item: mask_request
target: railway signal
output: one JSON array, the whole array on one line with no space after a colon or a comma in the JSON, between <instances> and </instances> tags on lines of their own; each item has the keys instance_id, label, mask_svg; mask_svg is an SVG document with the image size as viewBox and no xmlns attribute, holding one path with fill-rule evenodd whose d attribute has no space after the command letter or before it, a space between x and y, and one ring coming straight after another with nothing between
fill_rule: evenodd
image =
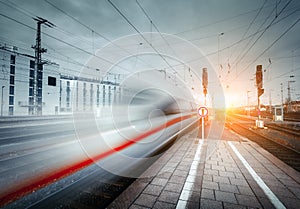
<instances>
[{"instance_id":1,"label":"railway signal","mask_svg":"<svg viewBox=\"0 0 300 209\"><path fill-rule=\"evenodd\" d=\"M259 97L264 93L264 89L262 89L258 88L258 97Z\"/></svg>"},{"instance_id":2,"label":"railway signal","mask_svg":"<svg viewBox=\"0 0 300 209\"><path fill-rule=\"evenodd\" d=\"M263 78L262 65L257 65L256 70L256 83L258 91L258 97L259 97L264 93L263 84Z\"/></svg>"},{"instance_id":3,"label":"railway signal","mask_svg":"<svg viewBox=\"0 0 300 209\"><path fill-rule=\"evenodd\" d=\"M257 65L256 68L256 82L257 90L258 106L258 120L256 120L256 127L263 128L264 128L264 125L262 120L259 119L261 119L260 108L260 96L264 93L263 84L263 78L262 65Z\"/></svg>"},{"instance_id":4,"label":"railway signal","mask_svg":"<svg viewBox=\"0 0 300 209\"><path fill-rule=\"evenodd\" d=\"M257 65L256 68L256 82L257 88L263 89L262 88L263 76L262 69L262 65Z\"/></svg>"},{"instance_id":5,"label":"railway signal","mask_svg":"<svg viewBox=\"0 0 300 209\"><path fill-rule=\"evenodd\" d=\"M208 77L207 68L203 68L202 71L202 83L204 96L206 97L208 84Z\"/></svg>"}]
</instances>

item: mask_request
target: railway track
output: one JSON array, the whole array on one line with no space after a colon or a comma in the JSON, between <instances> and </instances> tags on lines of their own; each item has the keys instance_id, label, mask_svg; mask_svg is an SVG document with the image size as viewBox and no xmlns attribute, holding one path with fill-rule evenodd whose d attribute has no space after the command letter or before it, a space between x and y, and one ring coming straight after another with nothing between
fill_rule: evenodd
<instances>
[{"instance_id":1,"label":"railway track","mask_svg":"<svg viewBox=\"0 0 300 209\"><path fill-rule=\"evenodd\" d=\"M276 130L289 134L299 137L300 137L300 133L298 129L298 131L292 128L285 126L281 126L276 124L272 124L270 123L266 125L268 128L272 128L272 129Z\"/></svg>"},{"instance_id":2,"label":"railway track","mask_svg":"<svg viewBox=\"0 0 300 209\"><path fill-rule=\"evenodd\" d=\"M282 123L266 122L265 121L265 126L269 128L283 132L287 134L294 135L292 136L300 137L300 132L299 127L294 126L284 125ZM254 120L250 118L244 117L240 115L230 115L230 117L232 117L243 120L244 121L253 121L254 124Z\"/></svg>"},{"instance_id":3,"label":"railway track","mask_svg":"<svg viewBox=\"0 0 300 209\"><path fill-rule=\"evenodd\" d=\"M272 140L271 136L261 134L260 131L251 129L251 125L248 124L250 123L244 123L234 120L237 118L228 115L227 119L228 127L232 129L234 131L243 136L244 136L250 140L255 142L263 148L284 162L296 170L300 172L300 152L289 147Z\"/></svg>"},{"instance_id":4,"label":"railway track","mask_svg":"<svg viewBox=\"0 0 300 209\"><path fill-rule=\"evenodd\" d=\"M89 209L94 208L105 208L110 203L123 191L136 179L130 178L122 177L114 175L98 167L96 170L87 174L83 177L64 188L60 190L29 206L28 208L33 209L37 208L52 209L78 209L85 208Z\"/></svg>"}]
</instances>

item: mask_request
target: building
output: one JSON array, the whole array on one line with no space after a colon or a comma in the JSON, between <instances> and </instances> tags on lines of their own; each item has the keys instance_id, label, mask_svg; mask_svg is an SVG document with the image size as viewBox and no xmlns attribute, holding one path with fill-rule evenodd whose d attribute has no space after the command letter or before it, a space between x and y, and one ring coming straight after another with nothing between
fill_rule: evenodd
<instances>
[{"instance_id":1,"label":"building","mask_svg":"<svg viewBox=\"0 0 300 209\"><path fill-rule=\"evenodd\" d=\"M1 95L1 116L26 115L32 115L34 112L34 94L35 58L31 55L19 53L16 47L11 48L4 46L0 46L0 61L1 65L0 84L2 88ZM50 64L44 64L42 74L38 74L37 89L36 93L38 99L41 104L41 110L43 115L58 114L59 94L59 83L60 75L58 70L59 66L56 64L52 63Z\"/></svg>"},{"instance_id":2,"label":"building","mask_svg":"<svg viewBox=\"0 0 300 209\"><path fill-rule=\"evenodd\" d=\"M107 106L120 100L121 96L121 90L119 85L121 77L121 74L108 74L105 79L93 78L87 78L78 76L61 74L58 64L46 62L43 66L42 73L37 73L37 79L35 79L35 57L30 55L18 52L17 47L0 46L0 58L1 67L0 84L2 88L1 95L1 116L10 116L35 115L34 108L38 106L41 115L50 115L70 113L74 111L94 111L101 106ZM36 96L36 102L34 102L34 93ZM34 92L34 86L38 89Z\"/></svg>"},{"instance_id":3,"label":"building","mask_svg":"<svg viewBox=\"0 0 300 209\"><path fill-rule=\"evenodd\" d=\"M77 111L75 112L90 111L95 111L99 108L105 106L109 106L120 101L121 97L121 89L119 85L120 75L114 75L110 74L110 76L106 77L106 80L100 79L102 80L73 76L61 75L60 80L60 95L59 102L60 112L70 112Z\"/></svg>"}]
</instances>

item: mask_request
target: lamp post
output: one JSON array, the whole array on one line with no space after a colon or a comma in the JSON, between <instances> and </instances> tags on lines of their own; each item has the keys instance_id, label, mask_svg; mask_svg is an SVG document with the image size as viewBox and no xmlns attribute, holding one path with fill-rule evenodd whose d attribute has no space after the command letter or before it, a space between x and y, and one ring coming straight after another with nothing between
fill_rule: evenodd
<instances>
[{"instance_id":1,"label":"lamp post","mask_svg":"<svg viewBox=\"0 0 300 209\"><path fill-rule=\"evenodd\" d=\"M292 108L291 105L292 100L291 96L291 92L290 83L294 83L295 81L294 80L290 80L289 82L288 80L288 89L287 87L288 93L288 112L290 112Z\"/></svg>"},{"instance_id":2,"label":"lamp post","mask_svg":"<svg viewBox=\"0 0 300 209\"><path fill-rule=\"evenodd\" d=\"M2 91L1 96L1 118L3 115L3 89L6 87L4 86L3 85L1 91L2 89L1 93Z\"/></svg>"},{"instance_id":3,"label":"lamp post","mask_svg":"<svg viewBox=\"0 0 300 209\"><path fill-rule=\"evenodd\" d=\"M223 31L222 33L218 34L218 69L220 69L220 36L224 35ZM219 78L221 78L220 71L219 73Z\"/></svg>"},{"instance_id":4,"label":"lamp post","mask_svg":"<svg viewBox=\"0 0 300 209\"><path fill-rule=\"evenodd\" d=\"M270 89L269 94L269 112L272 113L272 93L271 93L273 90L274 89Z\"/></svg>"},{"instance_id":5,"label":"lamp post","mask_svg":"<svg viewBox=\"0 0 300 209\"><path fill-rule=\"evenodd\" d=\"M249 117L250 115L250 102L249 104L250 98L249 93L252 92L248 90L247 93L247 101L248 111L247 112Z\"/></svg>"}]
</instances>

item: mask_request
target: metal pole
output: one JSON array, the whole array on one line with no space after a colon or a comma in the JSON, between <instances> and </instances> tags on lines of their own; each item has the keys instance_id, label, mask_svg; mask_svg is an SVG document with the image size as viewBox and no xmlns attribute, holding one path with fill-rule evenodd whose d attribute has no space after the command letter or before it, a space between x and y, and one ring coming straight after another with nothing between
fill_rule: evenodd
<instances>
[{"instance_id":1,"label":"metal pole","mask_svg":"<svg viewBox=\"0 0 300 209\"><path fill-rule=\"evenodd\" d=\"M290 81L288 81L288 112L291 112L292 110L292 105L291 102L292 104L291 92L291 88L290 83L294 83L296 81L292 80Z\"/></svg>"},{"instance_id":2,"label":"metal pole","mask_svg":"<svg viewBox=\"0 0 300 209\"><path fill-rule=\"evenodd\" d=\"M261 118L260 111L260 99L258 95L258 120L262 119Z\"/></svg>"},{"instance_id":3,"label":"metal pole","mask_svg":"<svg viewBox=\"0 0 300 209\"><path fill-rule=\"evenodd\" d=\"M247 91L247 102L248 110L247 113L249 117L250 115L250 106L249 99L250 101L249 93L252 91Z\"/></svg>"},{"instance_id":4,"label":"metal pole","mask_svg":"<svg viewBox=\"0 0 300 209\"><path fill-rule=\"evenodd\" d=\"M291 99L290 86L290 81L288 81L288 89L287 87L288 93L288 111L286 112L290 112L291 108L291 103L290 105Z\"/></svg>"},{"instance_id":5,"label":"metal pole","mask_svg":"<svg viewBox=\"0 0 300 209\"><path fill-rule=\"evenodd\" d=\"M204 117L201 117L202 123L202 140L204 140ZM204 112L202 109L202 114L204 114Z\"/></svg>"},{"instance_id":6,"label":"metal pole","mask_svg":"<svg viewBox=\"0 0 300 209\"><path fill-rule=\"evenodd\" d=\"M283 83L281 83L281 106L283 106Z\"/></svg>"},{"instance_id":7,"label":"metal pole","mask_svg":"<svg viewBox=\"0 0 300 209\"><path fill-rule=\"evenodd\" d=\"M3 90L5 87L6 86L2 86L2 90L1 99L1 118L3 115Z\"/></svg>"},{"instance_id":8,"label":"metal pole","mask_svg":"<svg viewBox=\"0 0 300 209\"><path fill-rule=\"evenodd\" d=\"M283 109L283 85L281 82L281 109L282 121L284 116Z\"/></svg>"},{"instance_id":9,"label":"metal pole","mask_svg":"<svg viewBox=\"0 0 300 209\"><path fill-rule=\"evenodd\" d=\"M218 68L219 78L221 78L220 65L220 36L224 35L223 31L222 33L218 34Z\"/></svg>"},{"instance_id":10,"label":"metal pole","mask_svg":"<svg viewBox=\"0 0 300 209\"><path fill-rule=\"evenodd\" d=\"M35 69L34 78L33 99L33 110L35 115L42 115L42 95L43 83L42 85L43 77L43 65L46 62L42 62L42 53L44 53L48 51L46 49L41 47L41 25L43 24L51 28L55 26L55 25L47 20L40 17L35 17L37 18L33 18L36 22L37 20L36 40L36 45L31 47L35 50Z\"/></svg>"},{"instance_id":11,"label":"metal pole","mask_svg":"<svg viewBox=\"0 0 300 209\"><path fill-rule=\"evenodd\" d=\"M272 97L271 93L272 89L270 89L269 96L269 110L270 108L269 112L272 113Z\"/></svg>"}]
</instances>

